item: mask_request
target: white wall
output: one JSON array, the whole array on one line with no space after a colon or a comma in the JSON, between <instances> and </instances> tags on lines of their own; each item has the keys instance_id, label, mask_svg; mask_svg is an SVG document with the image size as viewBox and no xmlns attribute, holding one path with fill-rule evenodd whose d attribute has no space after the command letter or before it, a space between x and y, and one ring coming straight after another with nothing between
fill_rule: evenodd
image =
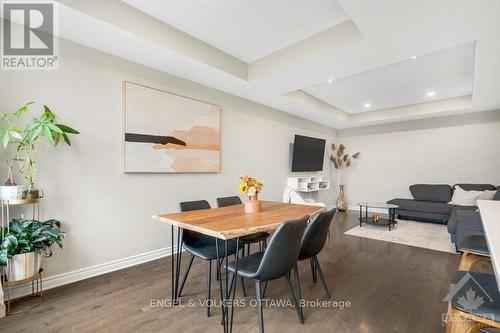
<instances>
[{"instance_id":1,"label":"white wall","mask_svg":"<svg viewBox=\"0 0 500 333\"><path fill-rule=\"evenodd\" d=\"M351 152L361 151L361 159L348 171L346 191L350 207L355 207L358 201L370 201L383 202L398 197L412 198L407 186L416 183L440 183L452 185L459 182L500 184L500 110L481 113L439 118L345 130L338 130L337 141L346 145Z\"/></svg>"},{"instance_id":2,"label":"white wall","mask_svg":"<svg viewBox=\"0 0 500 333\"><path fill-rule=\"evenodd\" d=\"M150 220L153 214L177 211L179 202L185 200L208 199L213 206L217 196L237 195L238 175L247 173L259 179L265 184L261 199L281 200L283 187L289 174L289 146L295 134L309 135L333 140L335 134L333 130L239 98L68 42L60 41L60 69L56 71L0 71L0 110L13 111L27 101L35 101L49 105L56 114L60 115L61 121L79 130L81 135L72 137L73 147L43 148L38 153L39 167L36 183L46 193L41 208L42 217L60 219L67 234L62 251L56 251L55 256L45 263L47 277L167 247L168 225ZM122 86L124 79L220 105L222 109L222 172L218 174L122 174Z\"/></svg>"}]
</instances>

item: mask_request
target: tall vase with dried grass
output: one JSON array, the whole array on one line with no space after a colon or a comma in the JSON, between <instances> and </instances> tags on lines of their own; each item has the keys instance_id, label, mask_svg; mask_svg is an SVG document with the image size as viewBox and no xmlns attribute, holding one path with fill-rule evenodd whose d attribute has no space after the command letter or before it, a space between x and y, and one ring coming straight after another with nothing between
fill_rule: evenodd
<instances>
[{"instance_id":1,"label":"tall vase with dried grass","mask_svg":"<svg viewBox=\"0 0 500 333\"><path fill-rule=\"evenodd\" d=\"M330 161L331 161L337 174L337 182L339 185L339 191L338 196L336 202L337 209L342 212L346 211L348 207L344 192L345 183L345 179L346 169L352 165L353 161L358 159L360 155L360 151L356 153L351 156L346 152L346 148L343 144L339 144L338 149L334 143L331 146L332 153L330 157Z\"/></svg>"}]
</instances>

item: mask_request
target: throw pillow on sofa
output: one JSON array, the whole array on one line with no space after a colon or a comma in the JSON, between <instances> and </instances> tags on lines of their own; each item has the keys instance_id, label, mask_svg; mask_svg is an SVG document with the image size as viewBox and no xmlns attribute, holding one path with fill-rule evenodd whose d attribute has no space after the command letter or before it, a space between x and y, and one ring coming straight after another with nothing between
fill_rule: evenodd
<instances>
[{"instance_id":1,"label":"throw pillow on sofa","mask_svg":"<svg viewBox=\"0 0 500 333\"><path fill-rule=\"evenodd\" d=\"M497 186L497 191L494 197L493 196L493 200L495 200L500 201L500 185L498 188Z\"/></svg>"},{"instance_id":2,"label":"throw pillow on sofa","mask_svg":"<svg viewBox=\"0 0 500 333\"><path fill-rule=\"evenodd\" d=\"M497 192L496 190L491 191L487 190L486 189L478 198L478 200L492 200L495 196Z\"/></svg>"},{"instance_id":3,"label":"throw pillow on sofa","mask_svg":"<svg viewBox=\"0 0 500 333\"><path fill-rule=\"evenodd\" d=\"M452 199L449 203L449 204L462 206L475 206L477 201L478 197L484 193L484 191L466 191L461 188L462 187L456 186L455 185L455 189L453 193Z\"/></svg>"}]
</instances>

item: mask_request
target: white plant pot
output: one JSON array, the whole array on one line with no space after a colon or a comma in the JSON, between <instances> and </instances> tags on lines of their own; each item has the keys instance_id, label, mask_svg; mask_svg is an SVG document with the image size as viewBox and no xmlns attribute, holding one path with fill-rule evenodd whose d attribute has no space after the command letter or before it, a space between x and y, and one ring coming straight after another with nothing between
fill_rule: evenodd
<instances>
[{"instance_id":1,"label":"white plant pot","mask_svg":"<svg viewBox=\"0 0 500 333\"><path fill-rule=\"evenodd\" d=\"M7 278L10 282L22 280L27 279L32 277L39 272L41 265L41 255L34 252L28 253L15 255L10 259L8 260L7 267Z\"/></svg>"},{"instance_id":2,"label":"white plant pot","mask_svg":"<svg viewBox=\"0 0 500 333\"><path fill-rule=\"evenodd\" d=\"M9 200L22 199L23 192L27 190L27 186L23 185L19 185L17 186L0 186L0 200Z\"/></svg>"}]
</instances>

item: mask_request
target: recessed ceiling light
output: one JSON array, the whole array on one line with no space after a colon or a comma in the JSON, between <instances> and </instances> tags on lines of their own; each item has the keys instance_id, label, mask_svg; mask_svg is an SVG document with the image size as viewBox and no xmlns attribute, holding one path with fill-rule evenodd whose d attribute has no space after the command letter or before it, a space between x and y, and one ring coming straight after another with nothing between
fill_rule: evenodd
<instances>
[{"instance_id":1,"label":"recessed ceiling light","mask_svg":"<svg viewBox=\"0 0 500 333\"><path fill-rule=\"evenodd\" d=\"M411 56L410 59L415 60L417 58L416 54L415 56Z\"/></svg>"},{"instance_id":2,"label":"recessed ceiling light","mask_svg":"<svg viewBox=\"0 0 500 333\"><path fill-rule=\"evenodd\" d=\"M436 92L434 91L429 91L428 93L427 91L427 96L430 97L437 95L436 94Z\"/></svg>"},{"instance_id":3,"label":"recessed ceiling light","mask_svg":"<svg viewBox=\"0 0 500 333\"><path fill-rule=\"evenodd\" d=\"M366 108L370 108L371 106L371 104L369 103L365 103L363 106Z\"/></svg>"},{"instance_id":4,"label":"recessed ceiling light","mask_svg":"<svg viewBox=\"0 0 500 333\"><path fill-rule=\"evenodd\" d=\"M333 81L334 80L330 78L329 80L328 78L328 83L332 83Z\"/></svg>"}]
</instances>

